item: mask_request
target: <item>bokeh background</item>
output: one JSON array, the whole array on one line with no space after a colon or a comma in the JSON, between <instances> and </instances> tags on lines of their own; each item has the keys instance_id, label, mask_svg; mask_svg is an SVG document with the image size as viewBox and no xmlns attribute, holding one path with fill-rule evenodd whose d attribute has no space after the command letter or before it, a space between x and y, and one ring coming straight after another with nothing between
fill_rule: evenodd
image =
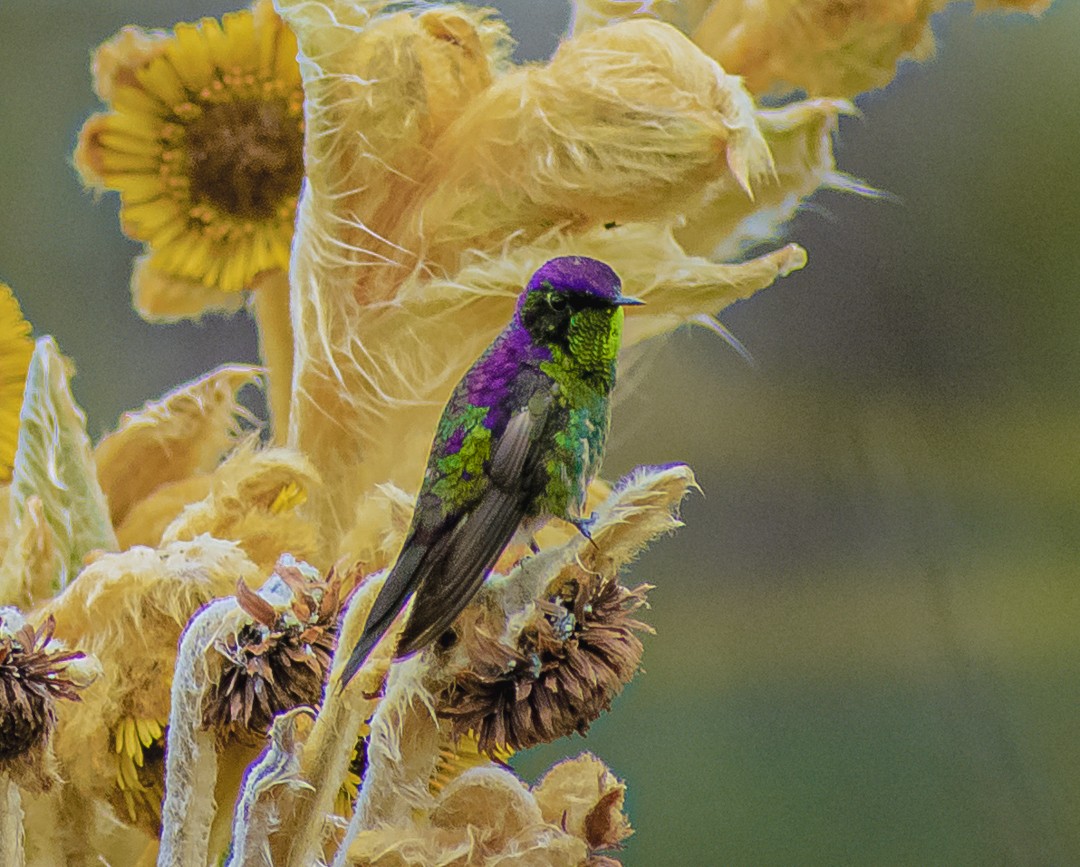
<instances>
[{"instance_id":1,"label":"bokeh background","mask_svg":"<svg viewBox=\"0 0 1080 867\"><path fill-rule=\"evenodd\" d=\"M934 19L939 57L926 65L905 65L891 86L857 100L863 116L842 123L837 152L841 167L893 195L887 202L819 194L801 211L787 235L809 248L810 266L724 314L725 323L753 354L752 367L712 334L684 331L646 349L624 375L606 472L612 478L638 464L688 460L705 491L685 504L686 529L652 548L636 565L633 577L656 584L644 672L584 740L563 741L519 758L521 771L535 775L558 756L591 748L628 780L635 834L623 855L626 865L1080 865L1080 49L1080 2L1059 0L1044 17L974 16L963 3ZM114 426L120 414L221 362L256 359L254 329L247 315L169 326L147 326L130 310L127 286L135 246L120 235L114 195L97 200L80 190L69 156L79 124L97 107L87 70L90 50L126 23L161 26L229 10L236 3L49 0L0 0L0 278L12 284L37 334L52 333L78 367L74 387L96 438ZM560 0L501 2L526 59L547 56L565 28L569 8Z\"/></svg>"}]
</instances>

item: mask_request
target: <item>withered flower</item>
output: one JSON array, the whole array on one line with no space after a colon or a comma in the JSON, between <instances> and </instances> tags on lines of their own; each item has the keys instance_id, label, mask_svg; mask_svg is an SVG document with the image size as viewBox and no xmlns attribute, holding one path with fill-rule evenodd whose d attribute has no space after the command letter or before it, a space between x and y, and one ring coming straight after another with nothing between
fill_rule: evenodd
<instances>
[{"instance_id":1,"label":"withered flower","mask_svg":"<svg viewBox=\"0 0 1080 867\"><path fill-rule=\"evenodd\" d=\"M264 736L275 714L300 705L320 704L324 684L336 643L341 595L341 580L332 573L326 581L319 580L290 558L283 558L275 570L292 591L292 600L281 610L239 581L235 599L240 607L252 620L229 638L216 640L215 647L227 661L219 681L208 691L203 710L203 723L206 728L215 730L224 741L233 738L247 740Z\"/></svg>"},{"instance_id":2,"label":"withered flower","mask_svg":"<svg viewBox=\"0 0 1080 867\"><path fill-rule=\"evenodd\" d=\"M81 651L67 650L52 644L56 620L49 615L36 631L14 608L0 609L0 724L0 768L24 756L32 750L46 744L56 724L55 702L59 699L80 701L78 691L85 684L73 678L67 670L69 663L85 657Z\"/></svg>"},{"instance_id":3,"label":"withered flower","mask_svg":"<svg viewBox=\"0 0 1080 867\"><path fill-rule=\"evenodd\" d=\"M441 697L438 713L450 720L455 737L474 730L480 751L490 752L502 747L523 749L576 732L584 733L636 673L644 647L635 633L652 629L633 615L645 604L649 584L629 590L612 579L579 571L577 577L563 581L550 596L538 601L512 647L477 630L469 653L473 664L459 673Z\"/></svg>"}]
</instances>

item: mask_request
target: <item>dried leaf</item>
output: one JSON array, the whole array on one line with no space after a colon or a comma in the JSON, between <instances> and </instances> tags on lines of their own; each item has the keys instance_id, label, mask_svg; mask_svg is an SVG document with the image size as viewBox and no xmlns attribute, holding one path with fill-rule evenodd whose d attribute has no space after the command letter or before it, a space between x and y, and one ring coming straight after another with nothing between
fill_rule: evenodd
<instances>
[{"instance_id":1,"label":"dried leaf","mask_svg":"<svg viewBox=\"0 0 1080 867\"><path fill-rule=\"evenodd\" d=\"M140 410L124 414L117 430L103 438L95 450L99 479L109 501L111 517L117 528L127 521L132 510L152 494L165 486L210 472L234 443L240 431L240 421L248 415L236 399L241 389L258 381L259 368L245 365L222 366L198 379L180 386L159 400L148 403Z\"/></svg>"},{"instance_id":2,"label":"dried leaf","mask_svg":"<svg viewBox=\"0 0 1080 867\"><path fill-rule=\"evenodd\" d=\"M533 793L545 819L550 822L560 824L563 828L584 840L592 851L620 848L622 841L633 833L628 821L622 810L626 786L608 770L605 764L587 751L576 758L562 761L549 770L533 788Z\"/></svg>"}]
</instances>

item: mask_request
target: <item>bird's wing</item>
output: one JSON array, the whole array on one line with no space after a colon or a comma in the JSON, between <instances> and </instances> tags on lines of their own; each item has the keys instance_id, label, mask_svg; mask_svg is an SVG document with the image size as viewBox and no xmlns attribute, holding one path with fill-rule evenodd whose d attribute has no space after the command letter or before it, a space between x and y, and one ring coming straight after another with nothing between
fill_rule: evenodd
<instances>
[{"instance_id":1,"label":"bird's wing","mask_svg":"<svg viewBox=\"0 0 1080 867\"><path fill-rule=\"evenodd\" d=\"M363 634L353 650L341 676L341 684L349 682L414 591L418 591L408 621L399 640L396 655L400 657L416 652L447 629L479 588L525 516L530 502L536 495L534 478L551 403L550 398L534 398L528 407L512 416L499 436L492 441L490 460L482 489L464 508L438 521L429 514L439 507L427 504L422 493L410 533L369 614Z\"/></svg>"},{"instance_id":2,"label":"bird's wing","mask_svg":"<svg viewBox=\"0 0 1080 867\"><path fill-rule=\"evenodd\" d=\"M533 400L530 406L513 415L493 446L487 484L474 507L461 517L429 550L424 562L411 612L398 643L396 656L406 656L424 647L448 628L476 593L523 520L536 493L534 477L550 401Z\"/></svg>"}]
</instances>

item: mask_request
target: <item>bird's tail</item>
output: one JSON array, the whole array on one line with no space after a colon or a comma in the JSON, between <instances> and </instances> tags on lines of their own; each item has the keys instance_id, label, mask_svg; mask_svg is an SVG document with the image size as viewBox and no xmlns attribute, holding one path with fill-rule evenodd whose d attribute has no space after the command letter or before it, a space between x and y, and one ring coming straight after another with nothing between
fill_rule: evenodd
<instances>
[{"instance_id":1,"label":"bird's tail","mask_svg":"<svg viewBox=\"0 0 1080 867\"><path fill-rule=\"evenodd\" d=\"M370 653L392 624L415 588L418 567L426 550L418 545L407 544L388 576L376 599L368 616L362 635L353 649L340 675L338 689L342 691L363 665Z\"/></svg>"}]
</instances>

